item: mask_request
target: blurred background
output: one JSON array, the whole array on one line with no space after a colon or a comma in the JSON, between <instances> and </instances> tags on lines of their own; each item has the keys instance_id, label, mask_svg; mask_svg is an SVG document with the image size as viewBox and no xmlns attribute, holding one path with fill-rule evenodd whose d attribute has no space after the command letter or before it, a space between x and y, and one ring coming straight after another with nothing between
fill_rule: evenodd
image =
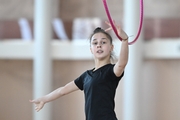
<instances>
[{"instance_id":1,"label":"blurred background","mask_svg":"<svg viewBox=\"0 0 180 120\"><path fill-rule=\"evenodd\" d=\"M135 81L136 95L138 98L135 102L137 110L135 112L137 113L136 120L180 120L180 86L180 15L180 0L144 0L144 19L141 40L142 44L140 48L144 49L139 53L134 52L136 58L137 57L141 56L141 63L140 67L136 66L135 71L140 71L139 78ZM31 0L0 0L0 120L35 120L35 113L33 113L33 106L28 100L34 98L34 74L34 59L36 52L34 47L35 21L35 1ZM89 50L88 38L93 29L98 26L106 28L104 22L107 18L103 5L102 0L51 0L52 6L50 17L51 17L52 39L50 40L52 52L51 58L52 64L52 71L51 83L46 94L55 89L75 79L83 72L94 67L93 58ZM51 103L51 118L48 120L81 120L85 119L84 112L84 98L82 90L63 97ZM125 78L123 78L118 87L115 100L116 100L116 112L119 120L133 120L131 119L126 119L125 114L124 107L126 91L125 90ZM118 23L123 26L124 12L124 0L109 0L108 3L112 17ZM40 86L47 85L46 80L39 85ZM112 31L113 36L116 40L116 37ZM125 74L132 76L128 72ZM139 5L139 1L137 0L137 5ZM137 14L137 18L139 18L139 14ZM133 23L138 25L140 23Z\"/></svg>"}]
</instances>

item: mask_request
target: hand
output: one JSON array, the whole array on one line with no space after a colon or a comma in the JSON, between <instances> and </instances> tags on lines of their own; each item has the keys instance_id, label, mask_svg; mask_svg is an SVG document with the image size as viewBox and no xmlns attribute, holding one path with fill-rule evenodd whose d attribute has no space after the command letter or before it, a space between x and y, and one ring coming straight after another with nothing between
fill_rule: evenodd
<instances>
[{"instance_id":1,"label":"hand","mask_svg":"<svg viewBox=\"0 0 180 120\"><path fill-rule=\"evenodd\" d=\"M127 34L121 29L120 25L116 25L115 21L113 21L113 23L116 28L118 34L122 39L123 40L127 40L128 38ZM106 21L104 22L110 27L105 30L106 31L112 30L112 26L111 26L110 22Z\"/></svg>"},{"instance_id":2,"label":"hand","mask_svg":"<svg viewBox=\"0 0 180 120\"><path fill-rule=\"evenodd\" d=\"M37 100L29 100L30 102L35 104L35 110L38 112L42 109L45 103L45 102L39 99L35 99Z\"/></svg>"}]
</instances>

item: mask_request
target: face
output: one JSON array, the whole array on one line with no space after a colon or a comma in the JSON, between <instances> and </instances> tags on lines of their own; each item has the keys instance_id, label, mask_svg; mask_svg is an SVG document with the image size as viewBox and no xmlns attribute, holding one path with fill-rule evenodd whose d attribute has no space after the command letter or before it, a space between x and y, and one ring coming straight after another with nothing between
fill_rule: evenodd
<instances>
[{"instance_id":1,"label":"face","mask_svg":"<svg viewBox=\"0 0 180 120\"><path fill-rule=\"evenodd\" d=\"M95 58L99 59L103 59L108 58L110 59L111 53L113 49L113 46L107 36L103 33L97 33L93 35L91 39L91 45L90 49Z\"/></svg>"}]
</instances>

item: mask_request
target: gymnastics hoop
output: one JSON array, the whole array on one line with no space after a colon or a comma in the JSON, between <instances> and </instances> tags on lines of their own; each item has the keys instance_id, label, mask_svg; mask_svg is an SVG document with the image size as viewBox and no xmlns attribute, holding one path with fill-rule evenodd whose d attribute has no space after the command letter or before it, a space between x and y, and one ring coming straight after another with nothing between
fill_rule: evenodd
<instances>
[{"instance_id":1,"label":"gymnastics hoop","mask_svg":"<svg viewBox=\"0 0 180 120\"><path fill-rule=\"evenodd\" d=\"M134 40L128 43L130 45L134 44L137 40L140 34L142 28L143 18L143 0L140 0L140 20L138 32ZM103 0L104 7L108 18L113 30L118 38L122 41L122 38L118 35L117 30L113 23L113 21L110 14L106 0Z\"/></svg>"}]
</instances>

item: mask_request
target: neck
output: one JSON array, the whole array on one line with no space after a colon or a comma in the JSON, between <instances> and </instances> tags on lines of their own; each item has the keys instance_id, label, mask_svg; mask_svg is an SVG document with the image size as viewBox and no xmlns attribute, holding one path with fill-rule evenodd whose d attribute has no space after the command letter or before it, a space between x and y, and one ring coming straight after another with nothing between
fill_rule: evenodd
<instances>
[{"instance_id":1,"label":"neck","mask_svg":"<svg viewBox=\"0 0 180 120\"><path fill-rule=\"evenodd\" d=\"M95 69L93 70L96 70L101 67L107 64L110 64L111 63L109 59L107 60L101 60L103 61L99 60L95 60Z\"/></svg>"}]
</instances>

